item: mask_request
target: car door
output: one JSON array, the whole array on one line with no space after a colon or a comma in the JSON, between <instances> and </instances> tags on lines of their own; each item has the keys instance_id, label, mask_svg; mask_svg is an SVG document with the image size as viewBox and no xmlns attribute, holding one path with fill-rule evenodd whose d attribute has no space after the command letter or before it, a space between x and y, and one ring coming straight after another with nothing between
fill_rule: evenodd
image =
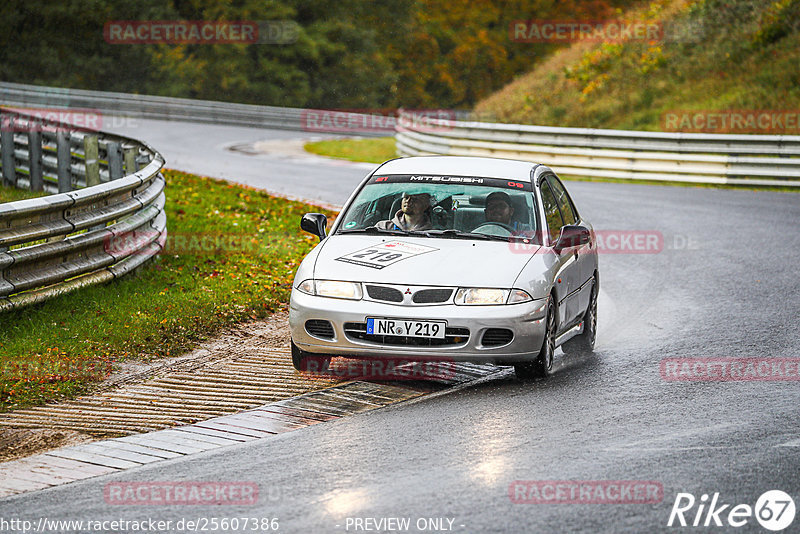
<instances>
[{"instance_id":1,"label":"car door","mask_svg":"<svg viewBox=\"0 0 800 534\"><path fill-rule=\"evenodd\" d=\"M579 267L576 257L571 249L566 249L556 254L557 265L554 284L557 301L559 330L573 322L578 313L573 293L576 288L580 278ZM548 233L548 246L552 249L560 238L561 230L565 223L555 195L547 180L540 180L540 190Z\"/></svg>"},{"instance_id":2,"label":"car door","mask_svg":"<svg viewBox=\"0 0 800 534\"><path fill-rule=\"evenodd\" d=\"M582 316L588 306L591 292L591 286L589 282L594 270L594 253L590 243L564 250L569 251L574 255L578 268L571 273L575 275L575 279L571 281L571 290L573 294L570 300L576 308L570 312L575 314L571 320ZM581 224L572 201L563 185L555 175L547 174L547 180L555 197L564 220L564 224L576 225Z\"/></svg>"}]
</instances>

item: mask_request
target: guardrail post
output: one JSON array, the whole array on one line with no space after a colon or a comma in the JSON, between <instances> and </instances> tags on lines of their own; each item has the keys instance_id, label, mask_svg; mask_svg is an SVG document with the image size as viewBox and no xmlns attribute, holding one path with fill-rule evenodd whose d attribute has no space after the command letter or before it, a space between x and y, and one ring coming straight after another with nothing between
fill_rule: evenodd
<instances>
[{"instance_id":1,"label":"guardrail post","mask_svg":"<svg viewBox=\"0 0 800 534\"><path fill-rule=\"evenodd\" d=\"M139 153L136 157L136 165L137 171L142 168L147 166L150 162L151 161L150 157L146 154Z\"/></svg>"},{"instance_id":2,"label":"guardrail post","mask_svg":"<svg viewBox=\"0 0 800 534\"><path fill-rule=\"evenodd\" d=\"M87 135L83 139L85 159L86 181L86 186L89 187L100 184L99 161L99 156L98 137Z\"/></svg>"},{"instance_id":3,"label":"guardrail post","mask_svg":"<svg viewBox=\"0 0 800 534\"><path fill-rule=\"evenodd\" d=\"M58 192L61 193L72 191L72 187L71 164L72 160L70 142L70 132L59 128L57 132L57 162Z\"/></svg>"},{"instance_id":4,"label":"guardrail post","mask_svg":"<svg viewBox=\"0 0 800 534\"><path fill-rule=\"evenodd\" d=\"M123 164L120 146L119 142L107 142L107 154L109 173L110 180L115 180L121 178L123 175Z\"/></svg>"},{"instance_id":5,"label":"guardrail post","mask_svg":"<svg viewBox=\"0 0 800 534\"><path fill-rule=\"evenodd\" d=\"M28 134L29 172L30 170L30 191L43 191L42 150L42 138L41 131L37 130L34 125Z\"/></svg>"},{"instance_id":6,"label":"guardrail post","mask_svg":"<svg viewBox=\"0 0 800 534\"><path fill-rule=\"evenodd\" d=\"M134 173L138 170L136 162L136 153L139 151L135 148L131 147L126 147L123 152L124 158L124 169L125 175L129 175Z\"/></svg>"},{"instance_id":7,"label":"guardrail post","mask_svg":"<svg viewBox=\"0 0 800 534\"><path fill-rule=\"evenodd\" d=\"M14 153L13 124L14 126L13 116L6 114L0 116L0 148L2 167L2 175L5 183L12 186L16 186L16 171Z\"/></svg>"}]
</instances>

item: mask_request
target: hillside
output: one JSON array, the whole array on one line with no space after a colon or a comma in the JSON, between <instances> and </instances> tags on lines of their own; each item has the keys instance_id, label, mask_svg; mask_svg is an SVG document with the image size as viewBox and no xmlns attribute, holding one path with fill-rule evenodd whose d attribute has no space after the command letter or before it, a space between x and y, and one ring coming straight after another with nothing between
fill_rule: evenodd
<instances>
[{"instance_id":1,"label":"hillside","mask_svg":"<svg viewBox=\"0 0 800 534\"><path fill-rule=\"evenodd\" d=\"M800 0L761 1L733 0L656 0L646 10L628 11L621 19L662 22L666 29L664 37L656 41L631 40L599 43L580 42L556 52L527 73L476 105L475 112L500 122L559 126L655 130L701 131L682 125L665 127L666 113L682 112L770 110L797 117L800 101ZM770 128L736 133L800 133L800 125L789 120L772 124ZM732 131L718 125L714 132Z\"/></svg>"},{"instance_id":2,"label":"hillside","mask_svg":"<svg viewBox=\"0 0 800 534\"><path fill-rule=\"evenodd\" d=\"M469 108L530 68L531 64L562 45L551 43L522 43L509 38L509 22L532 17L551 19L603 19L646 0L385 0L378 2L359 0L241 0L237 2L164 0L93 0L89 9L84 2L53 2L49 0L5 0L0 10L0 80L43 85L293 107L374 109L397 108ZM213 30L200 36L200 28Z\"/></svg>"}]
</instances>

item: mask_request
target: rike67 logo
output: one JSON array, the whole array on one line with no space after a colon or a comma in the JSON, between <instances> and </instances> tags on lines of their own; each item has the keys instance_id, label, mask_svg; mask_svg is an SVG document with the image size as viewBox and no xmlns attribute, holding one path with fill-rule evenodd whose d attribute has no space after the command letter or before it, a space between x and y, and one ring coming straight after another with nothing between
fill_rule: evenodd
<instances>
[{"instance_id":1,"label":"rike67 logo","mask_svg":"<svg viewBox=\"0 0 800 534\"><path fill-rule=\"evenodd\" d=\"M795 504L791 496L781 490L770 490L762 494L757 500L754 507L747 504L741 504L733 505L722 501L719 493L714 493L710 500L708 494L702 494L699 500L689 493L678 493L674 503L666 526L693 527L707 527L711 526L736 528L748 525L754 516L756 520L764 529L772 531L782 531L792 524L795 516Z\"/></svg>"}]
</instances>

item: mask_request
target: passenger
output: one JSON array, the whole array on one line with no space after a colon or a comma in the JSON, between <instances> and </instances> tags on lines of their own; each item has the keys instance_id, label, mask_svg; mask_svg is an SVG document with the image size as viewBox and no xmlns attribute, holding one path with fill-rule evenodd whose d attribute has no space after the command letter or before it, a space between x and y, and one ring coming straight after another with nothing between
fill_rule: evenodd
<instances>
[{"instance_id":1,"label":"passenger","mask_svg":"<svg viewBox=\"0 0 800 534\"><path fill-rule=\"evenodd\" d=\"M495 191L487 196L484 210L485 218L487 223L498 223L512 229L512 218L514 213L514 209L510 197L507 193L500 191Z\"/></svg>"},{"instance_id":2,"label":"passenger","mask_svg":"<svg viewBox=\"0 0 800 534\"><path fill-rule=\"evenodd\" d=\"M432 229L430 214L430 195L426 193L410 194L404 193L402 199L400 208L391 220L383 220L374 225L378 228L392 230L401 230L405 231L414 230L427 230Z\"/></svg>"}]
</instances>

